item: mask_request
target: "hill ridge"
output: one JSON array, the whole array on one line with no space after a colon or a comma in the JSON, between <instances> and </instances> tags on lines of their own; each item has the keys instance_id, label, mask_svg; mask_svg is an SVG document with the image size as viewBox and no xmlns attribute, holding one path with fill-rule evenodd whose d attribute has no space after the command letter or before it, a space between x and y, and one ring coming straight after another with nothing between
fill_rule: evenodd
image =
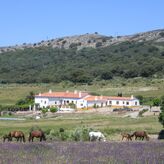
<instances>
[{"instance_id":1,"label":"hill ridge","mask_svg":"<svg viewBox=\"0 0 164 164\"><path fill-rule=\"evenodd\" d=\"M0 47L0 53L11 51L14 51L19 49L32 48L45 46L46 47L59 48L63 48L67 49L72 48L76 48L79 50L86 47L90 47L94 48L101 47L106 47L112 45L118 44L127 41L135 41L139 42L148 41L152 40L156 42L164 42L164 29L158 29L156 30L149 31L145 32L142 32L130 35L120 36L115 36L117 37L103 35L99 34L96 32L92 34L87 33L85 34L69 36L54 38L56 39L44 40L43 40L37 43L23 43L22 45L8 46L4 47Z\"/></svg>"}]
</instances>

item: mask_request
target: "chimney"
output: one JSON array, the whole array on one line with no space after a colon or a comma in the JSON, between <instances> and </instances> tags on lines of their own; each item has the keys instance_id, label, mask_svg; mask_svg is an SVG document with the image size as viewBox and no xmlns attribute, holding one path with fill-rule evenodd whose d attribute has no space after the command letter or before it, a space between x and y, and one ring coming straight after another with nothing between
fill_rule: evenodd
<instances>
[{"instance_id":1,"label":"chimney","mask_svg":"<svg viewBox=\"0 0 164 164\"><path fill-rule=\"evenodd\" d=\"M82 97L81 90L79 93L79 97Z\"/></svg>"},{"instance_id":2,"label":"chimney","mask_svg":"<svg viewBox=\"0 0 164 164\"><path fill-rule=\"evenodd\" d=\"M50 88L49 93L52 93L52 90Z\"/></svg>"},{"instance_id":3,"label":"chimney","mask_svg":"<svg viewBox=\"0 0 164 164\"><path fill-rule=\"evenodd\" d=\"M39 93L39 96L41 96L41 93Z\"/></svg>"},{"instance_id":4,"label":"chimney","mask_svg":"<svg viewBox=\"0 0 164 164\"><path fill-rule=\"evenodd\" d=\"M96 95L95 98L96 102L98 99Z\"/></svg>"},{"instance_id":5,"label":"chimney","mask_svg":"<svg viewBox=\"0 0 164 164\"><path fill-rule=\"evenodd\" d=\"M74 90L74 94L77 94L77 90Z\"/></svg>"},{"instance_id":6,"label":"chimney","mask_svg":"<svg viewBox=\"0 0 164 164\"><path fill-rule=\"evenodd\" d=\"M134 97L135 96L131 95L131 99L134 99Z\"/></svg>"},{"instance_id":7,"label":"chimney","mask_svg":"<svg viewBox=\"0 0 164 164\"><path fill-rule=\"evenodd\" d=\"M100 97L101 101L103 98L102 94Z\"/></svg>"},{"instance_id":8,"label":"chimney","mask_svg":"<svg viewBox=\"0 0 164 164\"><path fill-rule=\"evenodd\" d=\"M67 90L66 93L69 93L69 90Z\"/></svg>"}]
</instances>

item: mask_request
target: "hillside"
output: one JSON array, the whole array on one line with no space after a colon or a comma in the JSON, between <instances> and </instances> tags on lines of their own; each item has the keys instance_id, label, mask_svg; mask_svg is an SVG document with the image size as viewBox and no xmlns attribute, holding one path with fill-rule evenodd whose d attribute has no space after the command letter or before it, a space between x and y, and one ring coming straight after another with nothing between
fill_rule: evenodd
<instances>
[{"instance_id":1,"label":"hillside","mask_svg":"<svg viewBox=\"0 0 164 164\"><path fill-rule=\"evenodd\" d=\"M125 78L142 77L158 77L163 78L164 74L164 30L157 30L128 36L116 36L118 37L105 36L97 34L88 34L76 36L59 38L40 42L41 43L28 44L24 43L23 45L6 47L0 47L0 83L24 83L47 82L53 82L70 81L76 83L90 83L96 80L109 80L117 76L120 76Z\"/></svg>"}]
</instances>

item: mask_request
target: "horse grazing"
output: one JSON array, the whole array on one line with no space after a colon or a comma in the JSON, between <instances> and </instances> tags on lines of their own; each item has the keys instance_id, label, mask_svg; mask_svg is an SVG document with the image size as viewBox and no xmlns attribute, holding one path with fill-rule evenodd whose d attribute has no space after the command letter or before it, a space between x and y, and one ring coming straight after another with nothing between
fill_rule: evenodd
<instances>
[{"instance_id":1,"label":"horse grazing","mask_svg":"<svg viewBox=\"0 0 164 164\"><path fill-rule=\"evenodd\" d=\"M4 135L3 135L2 139L3 137L3 142L5 142L7 138L8 142L11 141L11 137L7 134L6 134Z\"/></svg>"},{"instance_id":2,"label":"horse grazing","mask_svg":"<svg viewBox=\"0 0 164 164\"><path fill-rule=\"evenodd\" d=\"M149 140L149 136L147 135L146 131L135 131L131 136L131 137L135 136L135 140L138 138L140 138L140 141L142 139L143 141L144 137L147 141Z\"/></svg>"},{"instance_id":3,"label":"horse grazing","mask_svg":"<svg viewBox=\"0 0 164 164\"><path fill-rule=\"evenodd\" d=\"M41 130L33 130L35 131L31 131L29 135L29 142L32 141L33 143L34 136L36 138L40 138L40 143L42 140L46 141L46 138L44 132Z\"/></svg>"},{"instance_id":4,"label":"horse grazing","mask_svg":"<svg viewBox=\"0 0 164 164\"><path fill-rule=\"evenodd\" d=\"M130 134L128 133L123 133L121 134L122 138L122 141L125 137L127 141L131 140L132 142L132 138Z\"/></svg>"},{"instance_id":5,"label":"horse grazing","mask_svg":"<svg viewBox=\"0 0 164 164\"><path fill-rule=\"evenodd\" d=\"M89 132L89 140L91 141L95 141L96 140L97 141L101 141L102 139L105 143L106 140L104 135L100 132L95 132L91 131L93 132Z\"/></svg>"},{"instance_id":6,"label":"horse grazing","mask_svg":"<svg viewBox=\"0 0 164 164\"><path fill-rule=\"evenodd\" d=\"M16 138L17 142L19 141L22 142L22 141L25 142L25 136L23 132L21 131L11 131L8 135L9 140L12 141L12 138Z\"/></svg>"}]
</instances>

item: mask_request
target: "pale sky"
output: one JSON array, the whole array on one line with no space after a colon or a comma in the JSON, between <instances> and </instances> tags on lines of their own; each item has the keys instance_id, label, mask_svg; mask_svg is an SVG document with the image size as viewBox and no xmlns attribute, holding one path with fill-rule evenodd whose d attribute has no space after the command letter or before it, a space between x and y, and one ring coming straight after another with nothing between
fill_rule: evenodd
<instances>
[{"instance_id":1,"label":"pale sky","mask_svg":"<svg viewBox=\"0 0 164 164\"><path fill-rule=\"evenodd\" d=\"M144 32L152 30L160 29L164 28L164 0L0 0L0 47L5 46L27 43L34 43L39 41L44 40L66 36L97 32L101 34L114 36L121 35L127 35L134 34L140 32Z\"/></svg>"}]
</instances>

